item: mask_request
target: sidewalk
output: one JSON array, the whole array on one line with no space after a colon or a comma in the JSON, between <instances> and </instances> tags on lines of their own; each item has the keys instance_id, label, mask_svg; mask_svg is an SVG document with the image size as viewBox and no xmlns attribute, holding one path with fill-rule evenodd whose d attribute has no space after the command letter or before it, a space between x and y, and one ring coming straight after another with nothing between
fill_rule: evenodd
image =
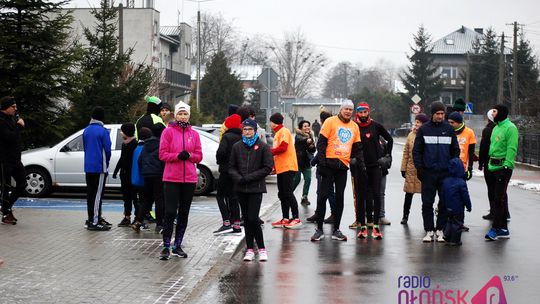
<instances>
[{"instance_id":1,"label":"sidewalk","mask_svg":"<svg viewBox=\"0 0 540 304\"><path fill-rule=\"evenodd\" d=\"M122 217L121 212L105 212L104 216L114 225L110 232L92 232L83 228L86 210L82 211L24 208L14 208L20 223L14 226L0 225L1 255L5 263L0 266L2 277L0 285L1 302L10 303L179 303L185 300L209 270L217 263L222 263L229 260L243 239L243 235L228 235L214 236L211 232L221 225L221 219L215 200L215 196L194 198L183 247L188 254L188 259L173 257L167 262L158 259L162 235L149 231L136 233L129 228L115 227ZM276 202L276 185L269 184L269 194L264 197L263 210L269 210ZM203 202L207 205L194 211L194 206Z\"/></svg>"}]
</instances>

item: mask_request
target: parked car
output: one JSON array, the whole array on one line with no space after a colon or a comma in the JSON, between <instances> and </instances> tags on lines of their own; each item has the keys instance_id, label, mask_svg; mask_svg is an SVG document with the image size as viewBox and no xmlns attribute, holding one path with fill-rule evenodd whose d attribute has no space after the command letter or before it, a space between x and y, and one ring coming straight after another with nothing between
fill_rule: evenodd
<instances>
[{"instance_id":1,"label":"parked car","mask_svg":"<svg viewBox=\"0 0 540 304\"><path fill-rule=\"evenodd\" d=\"M22 162L25 168L27 181L26 194L30 197L44 197L57 187L76 188L86 188L84 169L84 153L82 136L83 130L80 130L52 147L46 147L24 151L22 155ZM215 183L219 177L218 167L215 155L219 144L216 137L208 133L195 129L200 135L203 153L203 160L198 166L198 181L195 192L196 195L204 195L213 192ZM120 178L112 179L112 173L120 157L122 141L120 129L121 124L109 124L104 126L110 133L112 145L112 152L106 186L108 188L120 188Z\"/></svg>"}]
</instances>

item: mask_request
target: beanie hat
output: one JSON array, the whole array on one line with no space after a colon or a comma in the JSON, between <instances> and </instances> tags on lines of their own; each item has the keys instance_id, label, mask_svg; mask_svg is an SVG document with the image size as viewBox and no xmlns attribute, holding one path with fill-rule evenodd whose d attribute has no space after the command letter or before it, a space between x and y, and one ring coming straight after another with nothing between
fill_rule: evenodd
<instances>
[{"instance_id":1,"label":"beanie hat","mask_svg":"<svg viewBox=\"0 0 540 304\"><path fill-rule=\"evenodd\" d=\"M145 127L143 127L138 131L138 135L139 139L144 140L145 140L151 137L152 136L152 132L149 128Z\"/></svg>"},{"instance_id":2,"label":"beanie hat","mask_svg":"<svg viewBox=\"0 0 540 304\"><path fill-rule=\"evenodd\" d=\"M13 97L5 97L1 99L0 108L0 110L5 110L17 103Z\"/></svg>"},{"instance_id":3,"label":"beanie hat","mask_svg":"<svg viewBox=\"0 0 540 304\"><path fill-rule=\"evenodd\" d=\"M356 110L358 112L366 110L369 112L370 112L370 108L368 103L366 102L362 102L358 103Z\"/></svg>"},{"instance_id":4,"label":"beanie hat","mask_svg":"<svg viewBox=\"0 0 540 304\"><path fill-rule=\"evenodd\" d=\"M507 107L505 105L501 104L498 104L494 106L493 109L497 110L497 113L495 117L494 118L494 122L500 122L508 118L509 111Z\"/></svg>"},{"instance_id":5,"label":"beanie hat","mask_svg":"<svg viewBox=\"0 0 540 304\"><path fill-rule=\"evenodd\" d=\"M245 120L244 120L242 124L244 127L247 126L252 127L256 133L257 129L257 123L256 121L249 118ZM278 114L277 112L276 114Z\"/></svg>"},{"instance_id":6,"label":"beanie hat","mask_svg":"<svg viewBox=\"0 0 540 304\"><path fill-rule=\"evenodd\" d=\"M340 110L344 108L349 107L354 109L354 105L352 101L347 99L346 99L342 101L340 108Z\"/></svg>"},{"instance_id":7,"label":"beanie hat","mask_svg":"<svg viewBox=\"0 0 540 304\"><path fill-rule=\"evenodd\" d=\"M328 112L324 111L323 110L320 114L321 125L323 122L324 124L324 122L327 118L332 117L332 114Z\"/></svg>"},{"instance_id":8,"label":"beanie hat","mask_svg":"<svg viewBox=\"0 0 540 304\"><path fill-rule=\"evenodd\" d=\"M105 116L105 112L103 107L99 106L96 106L93 110L91 116L91 118L96 120L103 121Z\"/></svg>"},{"instance_id":9,"label":"beanie hat","mask_svg":"<svg viewBox=\"0 0 540 304\"><path fill-rule=\"evenodd\" d=\"M493 122L494 120L493 113L493 109L490 109L487 113L487 117L489 121Z\"/></svg>"},{"instance_id":10,"label":"beanie hat","mask_svg":"<svg viewBox=\"0 0 540 304\"><path fill-rule=\"evenodd\" d=\"M425 123L429 121L429 117L424 113L420 113L415 116L415 120L418 120L422 122L423 123Z\"/></svg>"},{"instance_id":11,"label":"beanie hat","mask_svg":"<svg viewBox=\"0 0 540 304\"><path fill-rule=\"evenodd\" d=\"M175 115L178 114L179 111L186 111L190 116L190 106L187 104L181 101L175 106Z\"/></svg>"},{"instance_id":12,"label":"beanie hat","mask_svg":"<svg viewBox=\"0 0 540 304\"><path fill-rule=\"evenodd\" d=\"M231 116L231 115L236 113L239 107L238 105L233 104L229 104L228 107L228 115Z\"/></svg>"},{"instance_id":13,"label":"beanie hat","mask_svg":"<svg viewBox=\"0 0 540 304\"><path fill-rule=\"evenodd\" d=\"M446 109L444 104L440 101L435 101L430 104L431 115L432 115L439 111L443 111L444 113L445 109Z\"/></svg>"},{"instance_id":14,"label":"beanie hat","mask_svg":"<svg viewBox=\"0 0 540 304\"><path fill-rule=\"evenodd\" d=\"M236 114L233 114L231 115L225 119L224 125L229 129L238 128L242 128L241 119L240 115Z\"/></svg>"},{"instance_id":15,"label":"beanie hat","mask_svg":"<svg viewBox=\"0 0 540 304\"><path fill-rule=\"evenodd\" d=\"M123 133L128 137L133 137L135 132L135 125L132 123L124 123L123 125L122 123L121 129L122 133Z\"/></svg>"},{"instance_id":16,"label":"beanie hat","mask_svg":"<svg viewBox=\"0 0 540 304\"><path fill-rule=\"evenodd\" d=\"M160 105L162 101L158 97L154 96L145 96L145 101L146 99L147 103L153 103L159 105Z\"/></svg>"},{"instance_id":17,"label":"beanie hat","mask_svg":"<svg viewBox=\"0 0 540 304\"><path fill-rule=\"evenodd\" d=\"M161 109L169 109L167 110L172 111L172 109L171 105L167 103L163 103L161 106Z\"/></svg>"},{"instance_id":18,"label":"beanie hat","mask_svg":"<svg viewBox=\"0 0 540 304\"><path fill-rule=\"evenodd\" d=\"M466 104L463 98L459 98L454 101L453 108L454 111L465 111L466 108Z\"/></svg>"},{"instance_id":19,"label":"beanie hat","mask_svg":"<svg viewBox=\"0 0 540 304\"><path fill-rule=\"evenodd\" d=\"M463 118L459 112L455 111L448 116L449 121L450 120L452 120L456 122L461 124L463 122Z\"/></svg>"},{"instance_id":20,"label":"beanie hat","mask_svg":"<svg viewBox=\"0 0 540 304\"><path fill-rule=\"evenodd\" d=\"M283 123L284 118L281 113L277 112L270 116L270 121L274 123L279 125Z\"/></svg>"}]
</instances>

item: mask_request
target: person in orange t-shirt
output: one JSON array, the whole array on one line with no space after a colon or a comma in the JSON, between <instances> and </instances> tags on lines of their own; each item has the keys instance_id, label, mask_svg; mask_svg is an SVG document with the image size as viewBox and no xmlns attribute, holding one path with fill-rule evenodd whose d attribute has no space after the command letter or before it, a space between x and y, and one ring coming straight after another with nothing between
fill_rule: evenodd
<instances>
[{"instance_id":1,"label":"person in orange t-shirt","mask_svg":"<svg viewBox=\"0 0 540 304\"><path fill-rule=\"evenodd\" d=\"M274 158L275 169L277 176L278 196L280 200L282 211L282 219L272 223L272 227L281 227L291 229L298 229L302 224L299 218L298 204L294 195L294 177L298 169L296 153L293 136L289 130L283 126L283 116L279 113L274 113L270 118L270 127L275 132L272 151ZM289 218L289 209L291 210L292 218Z\"/></svg>"},{"instance_id":2,"label":"person in orange t-shirt","mask_svg":"<svg viewBox=\"0 0 540 304\"><path fill-rule=\"evenodd\" d=\"M324 238L322 227L326 209L326 201L328 197L328 193L331 185L335 184L336 201L332 239L346 242L347 238L339 229L344 206L344 192L347 180L347 171L352 161L357 166L365 169L361 144L360 132L357 124L351 120L354 109L353 103L349 100L344 100L340 107L339 115L328 118L324 123L320 132L317 146L319 165L318 169L322 179L317 200L317 228L314 235L311 237L311 241L319 241Z\"/></svg>"},{"instance_id":3,"label":"person in orange t-shirt","mask_svg":"<svg viewBox=\"0 0 540 304\"><path fill-rule=\"evenodd\" d=\"M448 122L454 129L456 134L460 149L460 158L464 166L465 172L465 179L469 181L472 177L472 171L474 158L476 139L474 131L466 126L460 113L456 112L452 112L448 118Z\"/></svg>"}]
</instances>

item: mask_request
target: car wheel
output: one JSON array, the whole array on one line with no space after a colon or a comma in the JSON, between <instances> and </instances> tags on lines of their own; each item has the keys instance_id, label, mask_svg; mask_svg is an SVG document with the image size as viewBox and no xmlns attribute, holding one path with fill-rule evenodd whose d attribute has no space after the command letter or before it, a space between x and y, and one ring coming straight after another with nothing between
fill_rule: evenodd
<instances>
[{"instance_id":1,"label":"car wheel","mask_svg":"<svg viewBox=\"0 0 540 304\"><path fill-rule=\"evenodd\" d=\"M48 174L44 169L40 168L36 168L32 168L26 169L26 183L25 192L28 197L43 197L47 195L50 191L52 186L51 179Z\"/></svg>"},{"instance_id":2,"label":"car wheel","mask_svg":"<svg viewBox=\"0 0 540 304\"><path fill-rule=\"evenodd\" d=\"M198 180L195 191L194 195L206 195L212 192L213 190L213 180L214 178L211 172L208 168L201 166L198 167L199 171Z\"/></svg>"}]
</instances>

